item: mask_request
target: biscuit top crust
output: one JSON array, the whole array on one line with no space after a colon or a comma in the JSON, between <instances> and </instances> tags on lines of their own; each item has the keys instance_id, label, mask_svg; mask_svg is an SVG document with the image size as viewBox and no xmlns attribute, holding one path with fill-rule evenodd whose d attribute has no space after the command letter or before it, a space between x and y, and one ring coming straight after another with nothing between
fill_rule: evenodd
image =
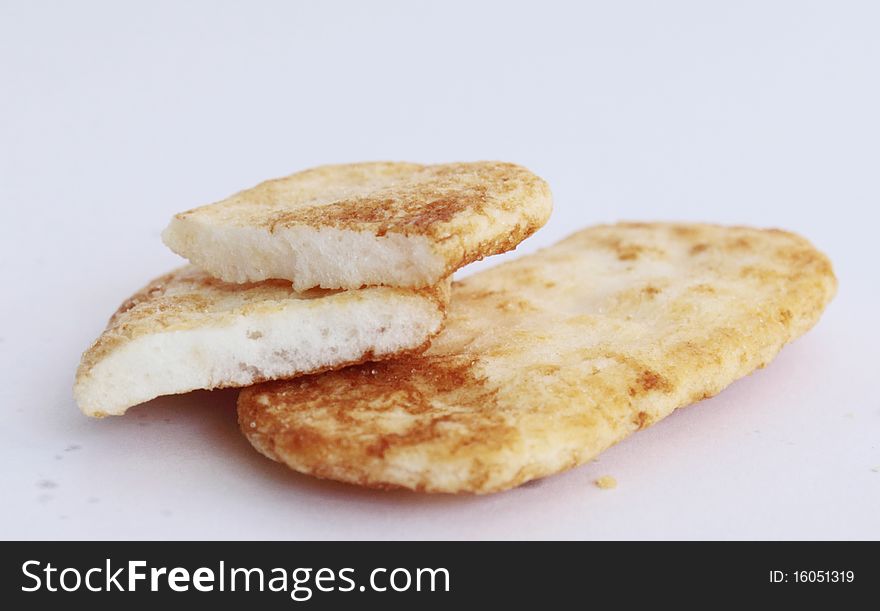
<instances>
[{"instance_id":1,"label":"biscuit top crust","mask_svg":"<svg viewBox=\"0 0 880 611\"><path fill-rule=\"evenodd\" d=\"M426 235L439 240L451 238L455 220L462 215L484 214L490 209L514 212L527 198L549 198L549 188L545 181L521 166L503 162L478 162L431 165L397 162L368 162L322 166L299 172L286 177L266 181L220 202L178 214L177 218L184 219L194 215L232 225L264 228L271 232L299 225L372 232L379 237L391 232L409 235Z\"/></svg>"}]
</instances>

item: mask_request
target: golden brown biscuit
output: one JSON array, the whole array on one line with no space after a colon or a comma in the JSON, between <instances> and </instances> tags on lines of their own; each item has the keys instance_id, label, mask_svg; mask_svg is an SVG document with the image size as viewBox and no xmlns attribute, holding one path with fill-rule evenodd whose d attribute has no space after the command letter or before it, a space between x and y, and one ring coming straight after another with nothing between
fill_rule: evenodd
<instances>
[{"instance_id":1,"label":"golden brown biscuit","mask_svg":"<svg viewBox=\"0 0 880 611\"><path fill-rule=\"evenodd\" d=\"M455 163L439 165L381 162L323 166L264 183L219 202L176 215L162 236L168 247L213 275L229 282L248 282L274 278L291 280L298 291L315 287L349 289L372 285L423 287L433 285L467 263L512 249L546 222L552 208L550 189L542 179L516 164L496 162Z\"/></svg>"},{"instance_id":2,"label":"golden brown biscuit","mask_svg":"<svg viewBox=\"0 0 880 611\"><path fill-rule=\"evenodd\" d=\"M424 354L244 389L239 396L239 422L244 433L260 452L303 473L378 488L407 488L420 491L485 493L502 490L584 463L614 443L670 414L675 409L716 394L733 381L768 363L785 344L813 327L837 288L829 260L802 237L782 231L692 224L622 224L584 229L552 247L454 283L447 325Z\"/></svg>"},{"instance_id":3,"label":"golden brown biscuit","mask_svg":"<svg viewBox=\"0 0 880 611\"><path fill-rule=\"evenodd\" d=\"M112 317L105 331L83 356L73 392L82 411L91 416L117 415L134 405L161 395L180 393L196 389L245 386L256 382L333 369L354 363L423 350L442 326L448 297L448 280L427 289L402 289L379 287L350 291L313 290L303 293L295 292L287 281L270 281L245 285L223 283L189 265L159 278L127 300Z\"/></svg>"}]
</instances>

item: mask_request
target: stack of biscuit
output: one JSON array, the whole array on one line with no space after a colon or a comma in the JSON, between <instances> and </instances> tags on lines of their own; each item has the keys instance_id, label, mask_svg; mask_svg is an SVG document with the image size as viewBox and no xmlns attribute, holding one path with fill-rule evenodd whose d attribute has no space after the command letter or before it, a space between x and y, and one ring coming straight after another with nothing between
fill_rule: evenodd
<instances>
[{"instance_id":1,"label":"stack of biscuit","mask_svg":"<svg viewBox=\"0 0 880 611\"><path fill-rule=\"evenodd\" d=\"M552 208L548 184L520 165L496 162L446 164L364 163L321 167L263 183L220 202L176 215L162 236L167 245L192 263L156 279L125 302L81 360L74 389L79 407L89 416L117 415L154 397L200 389L241 387L238 404L240 428L258 451L303 473L378 488L403 488L431 492L495 492L587 462L611 445L679 408L709 396L770 361L784 345L814 326L837 286L829 261L806 240L789 232L696 224L628 223L583 229L555 245L453 283L453 272L476 260L512 249L546 223Z\"/></svg>"}]
</instances>

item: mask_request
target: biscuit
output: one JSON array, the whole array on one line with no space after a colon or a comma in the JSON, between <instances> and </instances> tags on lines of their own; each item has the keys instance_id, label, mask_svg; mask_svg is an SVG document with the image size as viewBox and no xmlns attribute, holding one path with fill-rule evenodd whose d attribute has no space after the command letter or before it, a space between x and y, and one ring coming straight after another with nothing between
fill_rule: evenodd
<instances>
[{"instance_id":1,"label":"biscuit","mask_svg":"<svg viewBox=\"0 0 880 611\"><path fill-rule=\"evenodd\" d=\"M435 287L416 289L376 287L352 291L293 291L289 282L273 281L243 285L224 283L189 265L157 279L126 301L113 316L104 332L82 357L74 388L75 399L84 413L91 416L119 415L134 405L161 395L181 393L196 389L246 386L258 382L327 370L367 360L381 359L422 350L443 325L449 289L447 279Z\"/></svg>"},{"instance_id":2,"label":"biscuit","mask_svg":"<svg viewBox=\"0 0 880 611\"><path fill-rule=\"evenodd\" d=\"M496 162L455 163L439 165L381 162L323 166L264 183L219 202L176 215L162 235L167 246L217 278L236 283L276 279L289 279L298 291L315 287L349 289L378 285L419 288L433 285L467 263L512 249L546 222L552 207L550 190L545 181L518 165Z\"/></svg>"},{"instance_id":3,"label":"biscuit","mask_svg":"<svg viewBox=\"0 0 880 611\"><path fill-rule=\"evenodd\" d=\"M261 453L302 473L377 488L406 488L425 492L484 493L499 491L585 463L605 449L682 407L716 394L737 379L769 363L784 345L813 327L836 291L836 280L828 259L802 237L784 231L694 224L623 224L585 229L551 247L454 283L446 328L423 354L244 389L238 399L240 429Z\"/></svg>"}]
</instances>

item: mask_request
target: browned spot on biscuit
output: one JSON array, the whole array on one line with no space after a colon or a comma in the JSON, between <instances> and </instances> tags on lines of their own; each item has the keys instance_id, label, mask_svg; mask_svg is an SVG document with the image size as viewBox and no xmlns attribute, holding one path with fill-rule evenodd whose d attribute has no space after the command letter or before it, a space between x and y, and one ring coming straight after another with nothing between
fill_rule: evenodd
<instances>
[{"instance_id":1,"label":"browned spot on biscuit","mask_svg":"<svg viewBox=\"0 0 880 611\"><path fill-rule=\"evenodd\" d=\"M709 248L708 244L704 243L699 243L695 245L690 249L690 255L695 255L701 253L705 251Z\"/></svg>"},{"instance_id":2,"label":"browned spot on biscuit","mask_svg":"<svg viewBox=\"0 0 880 611\"><path fill-rule=\"evenodd\" d=\"M642 293L648 297L652 298L661 292L661 289L652 285L648 285L642 289Z\"/></svg>"},{"instance_id":3,"label":"browned spot on biscuit","mask_svg":"<svg viewBox=\"0 0 880 611\"><path fill-rule=\"evenodd\" d=\"M668 380L658 373L649 369L641 371L636 381L635 385L630 387L629 392L630 396L635 396L653 391L670 392L672 387Z\"/></svg>"},{"instance_id":4,"label":"browned spot on biscuit","mask_svg":"<svg viewBox=\"0 0 880 611\"><path fill-rule=\"evenodd\" d=\"M786 308L779 311L778 320L785 326L789 326L791 322L792 318L792 311Z\"/></svg>"},{"instance_id":5,"label":"browned spot on biscuit","mask_svg":"<svg viewBox=\"0 0 880 611\"><path fill-rule=\"evenodd\" d=\"M690 290L698 293L713 294L716 292L714 287L708 284L703 283L692 286Z\"/></svg>"},{"instance_id":6,"label":"browned spot on biscuit","mask_svg":"<svg viewBox=\"0 0 880 611\"><path fill-rule=\"evenodd\" d=\"M642 247L634 245L627 245L618 247L617 252L618 259L623 261L628 260L636 260L639 256L643 249Z\"/></svg>"},{"instance_id":7,"label":"browned spot on biscuit","mask_svg":"<svg viewBox=\"0 0 880 611\"><path fill-rule=\"evenodd\" d=\"M645 411L640 411L637 415L635 420L635 424L637 425L640 430L646 428L651 423L648 415Z\"/></svg>"},{"instance_id":8,"label":"browned spot on biscuit","mask_svg":"<svg viewBox=\"0 0 880 611\"><path fill-rule=\"evenodd\" d=\"M670 227L671 232L676 236L680 238L695 238L701 233L700 226L682 225L674 225Z\"/></svg>"},{"instance_id":9,"label":"browned spot on biscuit","mask_svg":"<svg viewBox=\"0 0 880 611\"><path fill-rule=\"evenodd\" d=\"M501 301L494 306L498 309L508 311L520 311L522 312L535 309L533 305L524 299L511 299L507 300Z\"/></svg>"},{"instance_id":10,"label":"browned spot on biscuit","mask_svg":"<svg viewBox=\"0 0 880 611\"><path fill-rule=\"evenodd\" d=\"M309 427L306 426L284 431L283 437L274 440L274 445L282 445L286 448L293 449L306 455L315 455L322 456L327 452L328 448L322 443L323 439L322 435ZM249 427L250 423L244 426Z\"/></svg>"},{"instance_id":11,"label":"browned spot on biscuit","mask_svg":"<svg viewBox=\"0 0 880 611\"><path fill-rule=\"evenodd\" d=\"M753 249L754 245L753 240L743 236L741 236L727 241L727 248L734 250L749 250Z\"/></svg>"},{"instance_id":12,"label":"browned spot on biscuit","mask_svg":"<svg viewBox=\"0 0 880 611\"><path fill-rule=\"evenodd\" d=\"M748 265L741 268L740 275L743 278L749 278L762 283L771 283L775 281L783 279L787 275L775 269L750 265Z\"/></svg>"},{"instance_id":13,"label":"browned spot on biscuit","mask_svg":"<svg viewBox=\"0 0 880 611\"><path fill-rule=\"evenodd\" d=\"M661 257L666 254L661 248L628 241L620 237L612 236L606 236L598 239L598 242L615 253L619 261L636 261L643 255L652 255L656 257Z\"/></svg>"},{"instance_id":14,"label":"browned spot on biscuit","mask_svg":"<svg viewBox=\"0 0 880 611\"><path fill-rule=\"evenodd\" d=\"M498 292L491 290L477 290L469 293L469 298L476 300L481 300L493 297ZM453 289L458 289L462 286L461 282L457 281L453 283Z\"/></svg>"},{"instance_id":15,"label":"browned spot on biscuit","mask_svg":"<svg viewBox=\"0 0 880 611\"><path fill-rule=\"evenodd\" d=\"M544 364L540 365L536 365L532 370L541 375L550 376L558 373L561 369L560 365L548 364Z\"/></svg>"},{"instance_id":16,"label":"browned spot on biscuit","mask_svg":"<svg viewBox=\"0 0 880 611\"><path fill-rule=\"evenodd\" d=\"M804 269L814 268L819 272L825 274L832 273L830 262L821 253L809 248L798 247L798 248L777 249L776 256L789 263L795 268Z\"/></svg>"}]
</instances>

